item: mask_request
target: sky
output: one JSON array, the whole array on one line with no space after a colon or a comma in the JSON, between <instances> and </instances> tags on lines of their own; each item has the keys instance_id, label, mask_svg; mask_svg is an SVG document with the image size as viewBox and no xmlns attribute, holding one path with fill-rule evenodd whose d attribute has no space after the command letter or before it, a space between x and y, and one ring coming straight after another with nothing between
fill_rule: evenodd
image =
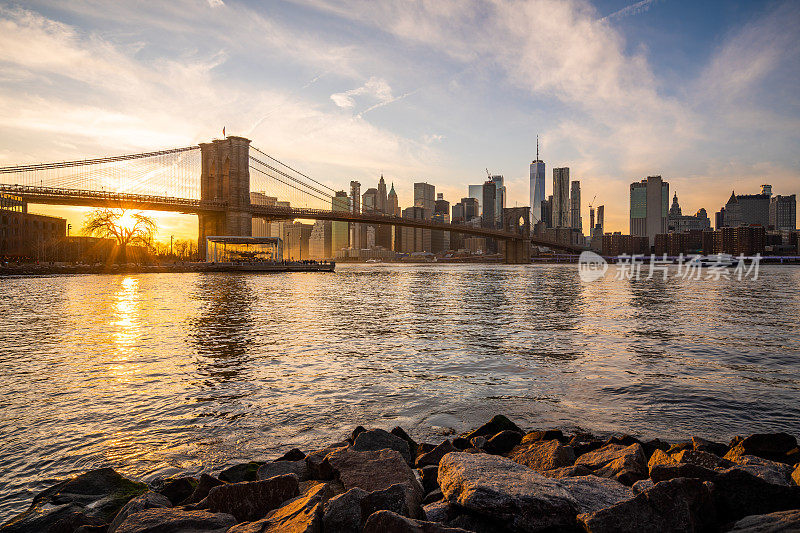
<instances>
[{"instance_id":1,"label":"sky","mask_svg":"<svg viewBox=\"0 0 800 533\"><path fill-rule=\"evenodd\" d=\"M413 182L427 181L453 203L467 195L467 185L484 182L487 171L505 176L509 206L529 205L529 167L540 135L540 157L546 164L546 192L552 194L552 167L570 167L571 178L581 180L584 226L588 228L589 204L605 205L606 231L628 232L629 183L660 174L677 194L685 215L704 207L712 218L732 193L757 193L762 182L772 184L774 194L800 193L800 2L564 0L490 1L452 0L299 0L263 2L236 0L172 0L168 2L107 2L99 0L0 2L0 166L130 153L204 142L225 133L249 137L255 145L336 189L347 189L352 178L371 188L381 173L395 186L402 207L413 204ZM197 225L195 217L161 214L162 236L195 237ZM76 228L82 215L78 208L35 206L34 211L67 216Z\"/></svg>"}]
</instances>

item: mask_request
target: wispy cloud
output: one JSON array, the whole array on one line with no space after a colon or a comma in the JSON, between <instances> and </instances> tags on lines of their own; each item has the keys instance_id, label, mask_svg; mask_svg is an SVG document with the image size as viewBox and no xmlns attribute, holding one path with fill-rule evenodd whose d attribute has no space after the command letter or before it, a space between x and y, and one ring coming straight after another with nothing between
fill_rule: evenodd
<instances>
[{"instance_id":1,"label":"wispy cloud","mask_svg":"<svg viewBox=\"0 0 800 533\"><path fill-rule=\"evenodd\" d=\"M625 7L604 17L601 21L616 20L630 16L643 13L649 11L650 7L656 4L660 0L642 0Z\"/></svg>"}]
</instances>

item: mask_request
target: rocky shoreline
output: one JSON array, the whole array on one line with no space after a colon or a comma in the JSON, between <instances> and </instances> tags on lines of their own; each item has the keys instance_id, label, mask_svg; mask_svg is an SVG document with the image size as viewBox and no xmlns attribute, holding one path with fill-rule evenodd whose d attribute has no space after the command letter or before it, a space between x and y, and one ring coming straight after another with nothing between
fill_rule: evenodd
<instances>
[{"instance_id":1,"label":"rocky shoreline","mask_svg":"<svg viewBox=\"0 0 800 533\"><path fill-rule=\"evenodd\" d=\"M583 433L565 435L559 430L524 431L500 414L478 429L441 443L417 443L399 426L390 431L357 427L349 437L322 449L303 452L296 448L271 461L237 464L215 475L178 476L146 484L128 480L110 468L96 469L62 482L36 495L29 509L0 527L2 533L168 533L365 532L369 533L546 532L735 531L739 532L800 531L800 450L795 436L779 433L735 437L728 445L694 437L685 442L641 441L629 435L601 438Z\"/></svg>"}]
</instances>

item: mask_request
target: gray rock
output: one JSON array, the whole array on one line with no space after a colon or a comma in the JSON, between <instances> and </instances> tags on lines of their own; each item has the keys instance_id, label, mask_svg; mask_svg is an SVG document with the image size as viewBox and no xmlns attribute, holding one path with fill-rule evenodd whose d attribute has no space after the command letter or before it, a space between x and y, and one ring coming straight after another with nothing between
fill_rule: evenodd
<instances>
[{"instance_id":1,"label":"gray rock","mask_svg":"<svg viewBox=\"0 0 800 533\"><path fill-rule=\"evenodd\" d=\"M330 485L326 483L318 483L305 494L286 502L280 507L269 513L267 517L259 521L241 523L228 530L228 533L274 533L285 532L308 533L321 533L323 525L323 510L325 502L334 494Z\"/></svg>"},{"instance_id":2,"label":"gray rock","mask_svg":"<svg viewBox=\"0 0 800 533\"><path fill-rule=\"evenodd\" d=\"M577 510L577 503L567 490L557 481L543 476L530 469L502 456L453 452L446 455L439 464L439 483L446 499L451 503L499 522L504 526L515 530L529 532L568 526L573 523Z\"/></svg>"},{"instance_id":3,"label":"gray rock","mask_svg":"<svg viewBox=\"0 0 800 533\"><path fill-rule=\"evenodd\" d=\"M573 477L591 475L593 471L582 465L572 465L574 466L569 466L542 471L539 473L547 477L558 479L569 477Z\"/></svg>"},{"instance_id":4,"label":"gray rock","mask_svg":"<svg viewBox=\"0 0 800 533\"><path fill-rule=\"evenodd\" d=\"M439 500L439 501L424 505L423 510L428 521L444 523L456 517L459 513L459 509L445 500Z\"/></svg>"},{"instance_id":5,"label":"gray rock","mask_svg":"<svg viewBox=\"0 0 800 533\"><path fill-rule=\"evenodd\" d=\"M575 458L574 450L568 446L562 446L558 440L538 440L525 445L521 445L514 448L508 457L514 461L540 472L573 465Z\"/></svg>"},{"instance_id":6,"label":"gray rock","mask_svg":"<svg viewBox=\"0 0 800 533\"><path fill-rule=\"evenodd\" d=\"M276 461L264 464L259 467L256 476L258 480L262 480L281 475L291 474L295 474L301 482L309 479L309 470L304 457L303 459L295 461Z\"/></svg>"},{"instance_id":7,"label":"gray rock","mask_svg":"<svg viewBox=\"0 0 800 533\"><path fill-rule=\"evenodd\" d=\"M334 478L334 472L326 458L332 452L349 448L349 445L346 441L341 443L336 443L328 447L310 452L306 455L305 460L307 464L309 476L312 479L326 480Z\"/></svg>"},{"instance_id":8,"label":"gray rock","mask_svg":"<svg viewBox=\"0 0 800 533\"><path fill-rule=\"evenodd\" d=\"M38 494L28 509L2 526L3 533L24 533L36 531L47 531L60 522L65 523L63 527L71 531L82 525L93 525L97 522L110 522L120 509L130 500L146 491L148 487L143 483L136 483L123 477L111 468L103 468L87 472L76 477L59 483Z\"/></svg>"},{"instance_id":9,"label":"gray rock","mask_svg":"<svg viewBox=\"0 0 800 533\"><path fill-rule=\"evenodd\" d=\"M746 471L770 483L789 486L793 485L792 478L793 468L789 465L750 455L743 455L736 457L736 466L731 467Z\"/></svg>"},{"instance_id":10,"label":"gray rock","mask_svg":"<svg viewBox=\"0 0 800 533\"><path fill-rule=\"evenodd\" d=\"M699 466L710 469L730 467L733 463L714 454L709 452L693 450L683 450L672 456L675 460L681 463L693 464Z\"/></svg>"},{"instance_id":11,"label":"gray rock","mask_svg":"<svg viewBox=\"0 0 800 533\"><path fill-rule=\"evenodd\" d=\"M357 451L375 451L385 449L395 450L401 454L407 464L412 465L413 461L409 445L407 441L382 429L376 429L362 432L356 438L352 448Z\"/></svg>"},{"instance_id":12,"label":"gray rock","mask_svg":"<svg viewBox=\"0 0 800 533\"><path fill-rule=\"evenodd\" d=\"M654 487L628 500L595 512L578 515L578 519L587 533L596 533L613 532L617 533L650 531L667 532L703 532L715 529L715 515L714 504L707 486L701 481L693 479L675 479L656 484Z\"/></svg>"},{"instance_id":13,"label":"gray rock","mask_svg":"<svg viewBox=\"0 0 800 533\"><path fill-rule=\"evenodd\" d=\"M400 454L394 450L385 449L377 451L356 451L352 449L341 449L329 454L326 459L344 486L345 490L358 487L370 492L377 490L384 490L397 483L405 483L423 497L423 491L411 469Z\"/></svg>"},{"instance_id":14,"label":"gray rock","mask_svg":"<svg viewBox=\"0 0 800 533\"><path fill-rule=\"evenodd\" d=\"M421 482L423 490L426 494L439 489L438 480L438 466L427 466L418 470L420 474Z\"/></svg>"},{"instance_id":15,"label":"gray rock","mask_svg":"<svg viewBox=\"0 0 800 533\"><path fill-rule=\"evenodd\" d=\"M294 474L271 477L267 480L220 485L211 489L207 497L197 505L198 509L208 510L213 513L225 513L233 515L238 522L255 521L264 518L267 513L283 505L286 501L299 495L298 479Z\"/></svg>"},{"instance_id":16,"label":"gray rock","mask_svg":"<svg viewBox=\"0 0 800 533\"><path fill-rule=\"evenodd\" d=\"M149 509L130 515L125 521L120 524L115 533L182 533L186 532L199 533L223 533L236 523L234 516L221 513L215 514L202 511L186 511L173 508L167 509Z\"/></svg>"},{"instance_id":17,"label":"gray rock","mask_svg":"<svg viewBox=\"0 0 800 533\"><path fill-rule=\"evenodd\" d=\"M446 440L437 446L432 450L417 457L416 462L416 466L419 468L429 466L438 466L439 462L444 455L453 451L457 451L456 449L449 440Z\"/></svg>"},{"instance_id":18,"label":"gray rock","mask_svg":"<svg viewBox=\"0 0 800 533\"><path fill-rule=\"evenodd\" d=\"M650 478L656 483L681 477L688 478L698 479L702 481L713 481L719 474L715 471L695 465L684 463L679 463L672 465L655 465L650 472Z\"/></svg>"},{"instance_id":19,"label":"gray rock","mask_svg":"<svg viewBox=\"0 0 800 533\"><path fill-rule=\"evenodd\" d=\"M162 494L168 498L173 505L176 505L187 499L194 491L199 483L197 478L186 476L182 476L166 479L159 483L160 486L155 489L158 493Z\"/></svg>"},{"instance_id":20,"label":"gray rock","mask_svg":"<svg viewBox=\"0 0 800 533\"><path fill-rule=\"evenodd\" d=\"M441 490L437 488L437 489L427 494L426 495L422 502L423 505L429 504L443 499L443 494Z\"/></svg>"},{"instance_id":21,"label":"gray rock","mask_svg":"<svg viewBox=\"0 0 800 533\"><path fill-rule=\"evenodd\" d=\"M510 430L505 430L496 434L489 439L484 447L487 452L494 454L506 454L521 442L523 435L521 432Z\"/></svg>"},{"instance_id":22,"label":"gray rock","mask_svg":"<svg viewBox=\"0 0 800 533\"><path fill-rule=\"evenodd\" d=\"M391 486L386 489L373 491L367 494L360 502L361 508L361 517L368 517L378 510L386 510L391 511L400 515L412 518L425 518L421 506L421 499L420 494L404 483L400 483Z\"/></svg>"},{"instance_id":23,"label":"gray rock","mask_svg":"<svg viewBox=\"0 0 800 533\"><path fill-rule=\"evenodd\" d=\"M324 531L332 531L344 533L356 533L360 532L362 523L361 508L361 501L369 494L365 490L356 487L327 501L324 507L323 521Z\"/></svg>"},{"instance_id":24,"label":"gray rock","mask_svg":"<svg viewBox=\"0 0 800 533\"><path fill-rule=\"evenodd\" d=\"M749 533L771 533L796 532L800 531L800 509L797 509L760 515L753 515L743 518L734 524L730 532Z\"/></svg>"},{"instance_id":25,"label":"gray rock","mask_svg":"<svg viewBox=\"0 0 800 533\"><path fill-rule=\"evenodd\" d=\"M752 455L771 460L781 462L788 462L787 454L798 446L796 438L794 436L784 433L772 433L768 434L755 434L738 441L731 448L725 456L725 458L735 462L737 456L746 455Z\"/></svg>"},{"instance_id":26,"label":"gray rock","mask_svg":"<svg viewBox=\"0 0 800 533\"><path fill-rule=\"evenodd\" d=\"M465 435L466 440L470 440L478 436L491 436L505 430L515 431L520 433L524 433L519 427L506 417L503 415L497 415L491 419L491 421L483 425L477 429Z\"/></svg>"},{"instance_id":27,"label":"gray rock","mask_svg":"<svg viewBox=\"0 0 800 533\"><path fill-rule=\"evenodd\" d=\"M488 441L488 437L481 435L473 438L469 440L471 447L483 449Z\"/></svg>"},{"instance_id":28,"label":"gray rock","mask_svg":"<svg viewBox=\"0 0 800 533\"><path fill-rule=\"evenodd\" d=\"M715 504L722 519L726 521L734 521L749 515L758 515L800 508L800 487L771 484L747 472L734 468L720 474L713 479L713 487L712 492Z\"/></svg>"},{"instance_id":29,"label":"gray rock","mask_svg":"<svg viewBox=\"0 0 800 533\"><path fill-rule=\"evenodd\" d=\"M637 495L653 487L654 483L652 479L645 479L636 482L632 485L631 489L633 494Z\"/></svg>"},{"instance_id":30,"label":"gray rock","mask_svg":"<svg viewBox=\"0 0 800 533\"><path fill-rule=\"evenodd\" d=\"M469 533L465 529L447 527L437 523L411 519L389 511L381 510L370 515L365 524L363 531L365 533Z\"/></svg>"},{"instance_id":31,"label":"gray rock","mask_svg":"<svg viewBox=\"0 0 800 533\"><path fill-rule=\"evenodd\" d=\"M700 437L694 436L691 438L694 451L700 451L709 452L721 457L725 455L728 450L728 446L707 440Z\"/></svg>"},{"instance_id":32,"label":"gray rock","mask_svg":"<svg viewBox=\"0 0 800 533\"><path fill-rule=\"evenodd\" d=\"M594 475L577 477L570 477L562 479L558 482L567 490L577 503L577 509L579 513L589 513L597 511L629 499L634 496L630 488L613 479L602 478Z\"/></svg>"},{"instance_id":33,"label":"gray rock","mask_svg":"<svg viewBox=\"0 0 800 533\"><path fill-rule=\"evenodd\" d=\"M149 509L156 508L169 508L173 505L165 495L149 491L129 501L116 515L108 528L108 533L115 533L118 528L127 517L135 513Z\"/></svg>"},{"instance_id":34,"label":"gray rock","mask_svg":"<svg viewBox=\"0 0 800 533\"><path fill-rule=\"evenodd\" d=\"M180 505L189 505L198 503L204 499L212 488L225 484L225 483L209 475L204 473L200 477L194 490L189 497L182 501Z\"/></svg>"},{"instance_id":35,"label":"gray rock","mask_svg":"<svg viewBox=\"0 0 800 533\"><path fill-rule=\"evenodd\" d=\"M219 479L227 483L237 483L247 481L255 481L258 468L264 463L252 461L251 462L234 465L222 471L218 476Z\"/></svg>"}]
</instances>

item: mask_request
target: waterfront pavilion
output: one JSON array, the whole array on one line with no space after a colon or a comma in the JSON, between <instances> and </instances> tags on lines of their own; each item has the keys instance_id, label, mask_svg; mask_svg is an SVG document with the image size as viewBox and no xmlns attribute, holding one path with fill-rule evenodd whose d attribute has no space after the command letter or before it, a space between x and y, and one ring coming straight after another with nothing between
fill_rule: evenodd
<instances>
[{"instance_id":1,"label":"waterfront pavilion","mask_svg":"<svg viewBox=\"0 0 800 533\"><path fill-rule=\"evenodd\" d=\"M283 243L279 237L252 237L230 236L207 236L206 241L206 262L221 263L260 262L277 262L281 260Z\"/></svg>"}]
</instances>

